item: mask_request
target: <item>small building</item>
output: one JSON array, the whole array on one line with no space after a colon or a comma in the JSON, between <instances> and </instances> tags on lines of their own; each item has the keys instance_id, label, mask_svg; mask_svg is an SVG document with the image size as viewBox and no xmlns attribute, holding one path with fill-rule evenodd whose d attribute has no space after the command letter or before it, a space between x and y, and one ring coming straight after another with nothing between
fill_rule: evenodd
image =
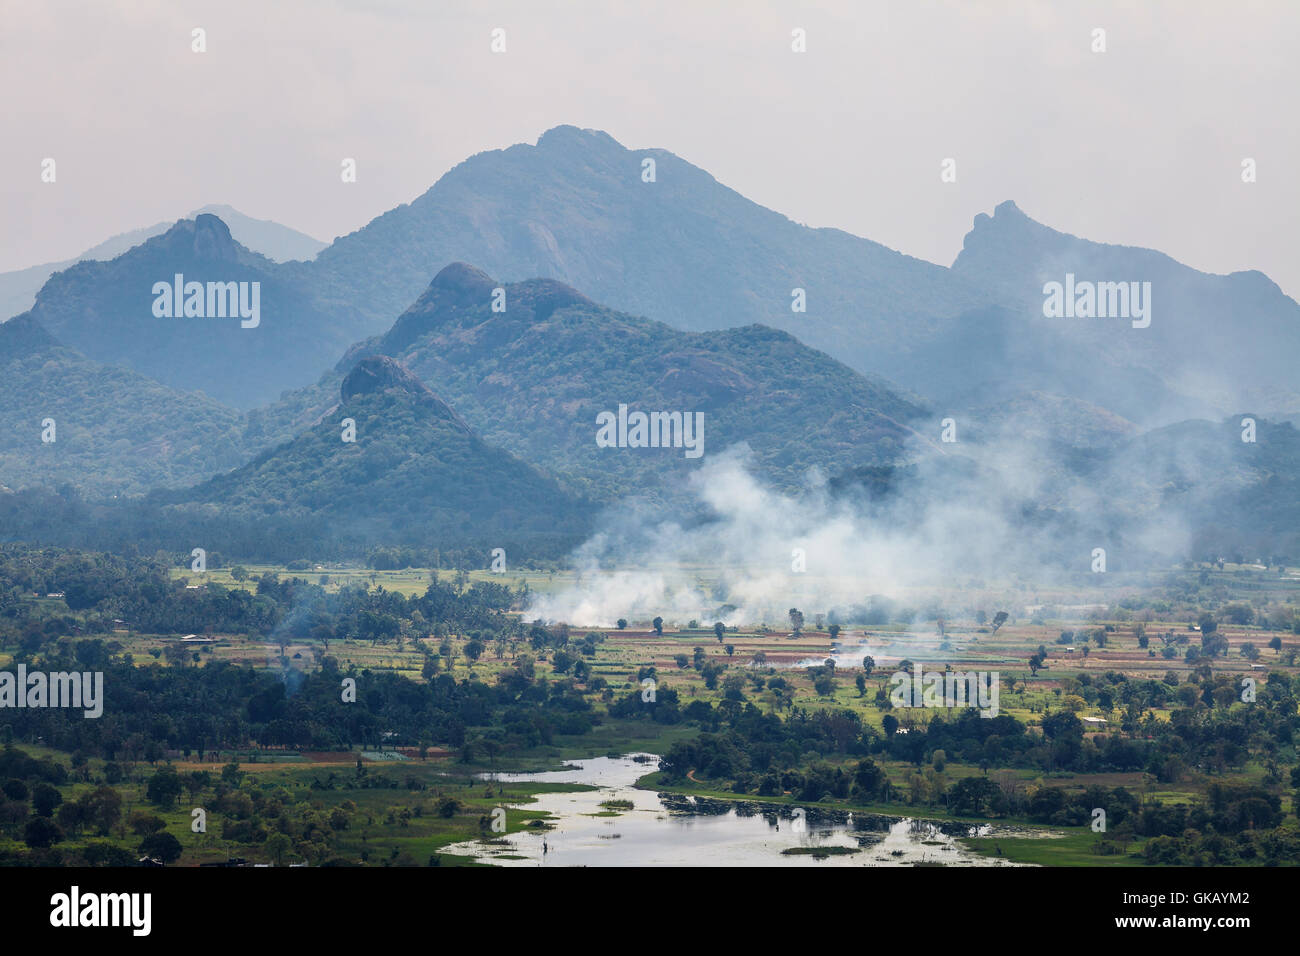
<instances>
[{"instance_id":1,"label":"small building","mask_svg":"<svg viewBox=\"0 0 1300 956\"><path fill-rule=\"evenodd\" d=\"M1087 726L1093 729L1102 729L1107 725L1107 721L1105 719L1098 717L1087 716L1082 718L1082 722Z\"/></svg>"}]
</instances>

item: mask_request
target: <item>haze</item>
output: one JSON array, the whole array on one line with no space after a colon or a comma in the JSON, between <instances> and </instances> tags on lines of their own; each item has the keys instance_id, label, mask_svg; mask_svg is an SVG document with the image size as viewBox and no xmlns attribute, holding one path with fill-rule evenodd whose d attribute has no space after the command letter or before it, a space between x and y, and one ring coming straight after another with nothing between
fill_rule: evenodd
<instances>
[{"instance_id":1,"label":"haze","mask_svg":"<svg viewBox=\"0 0 1300 956\"><path fill-rule=\"evenodd\" d=\"M627 146L668 148L755 200L809 225L837 227L941 264L951 264L974 215L1010 197L1039 222L1099 241L1155 247L1205 272L1262 269L1294 297L1300 289L1300 259L1294 253L1297 133L1286 99L1300 84L1291 45L1300 28L1300 8L1281 3L998 3L754 3L740 16L698 4L496 3L371 2L362 11L340 3L177 3L143 0L100 7L63 2L7 6L0 41L0 81L6 91L5 148L0 156L0 271L70 257L111 235L217 201L329 240L422 193L447 169L481 149L532 141L557 123L604 129ZM40 163L47 156L58 161L56 184L41 183ZM940 161L956 158L958 182L940 183ZM506 29L507 53L490 53L490 30ZM357 159L358 182L340 182L342 158ZM1242 158L1258 161L1258 183L1241 182ZM794 27L807 30L807 54L790 52ZM207 30L207 53L190 51L194 27ZM1106 29L1107 53L1090 52L1094 27Z\"/></svg>"}]
</instances>

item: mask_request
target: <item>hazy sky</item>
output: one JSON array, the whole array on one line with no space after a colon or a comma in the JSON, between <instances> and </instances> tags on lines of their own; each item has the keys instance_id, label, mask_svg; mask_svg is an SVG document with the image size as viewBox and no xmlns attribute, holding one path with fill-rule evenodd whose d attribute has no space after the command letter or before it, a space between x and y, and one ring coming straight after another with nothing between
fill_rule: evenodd
<instances>
[{"instance_id":1,"label":"hazy sky","mask_svg":"<svg viewBox=\"0 0 1300 956\"><path fill-rule=\"evenodd\" d=\"M530 141L559 123L603 129L630 148L668 148L756 201L808 225L838 227L934 262L951 264L975 215L1010 197L1039 222L1095 240L1154 247L1207 272L1262 269L1294 297L1300 295L1298 139L1300 3L1276 2L776 2L721 0L479 3L412 0L250 2L151 0L111 3L5 0L0 19L0 85L4 102L0 178L0 271L70 257L113 234L173 218L206 203L226 203L328 240L423 192L447 169L476 152ZM357 158L358 183L339 182L343 157ZM1258 183L1241 183L1242 158L1258 161ZM957 183L940 182L940 161L957 160ZM40 182L43 158L57 161L57 183ZM207 30L207 53L190 51L194 27ZM494 27L506 30L507 53L489 51ZM791 52L791 30L807 31L807 53ZM1107 53L1090 51L1096 27L1106 30Z\"/></svg>"}]
</instances>

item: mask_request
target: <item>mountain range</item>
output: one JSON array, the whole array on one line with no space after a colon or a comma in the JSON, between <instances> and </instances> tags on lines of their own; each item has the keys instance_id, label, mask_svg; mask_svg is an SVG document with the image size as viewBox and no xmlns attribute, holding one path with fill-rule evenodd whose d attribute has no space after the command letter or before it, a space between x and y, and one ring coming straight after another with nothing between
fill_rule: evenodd
<instances>
[{"instance_id":1,"label":"mountain range","mask_svg":"<svg viewBox=\"0 0 1300 956\"><path fill-rule=\"evenodd\" d=\"M129 367L174 389L201 392L234 408L247 409L276 399L282 390L310 382L356 339L354 316L347 307L320 299L311 283L293 278L283 267L237 243L222 219L204 213L191 220L181 220L167 230L107 262L85 260L49 278L28 314L61 342L96 361ZM240 316L215 316L157 315L157 284L172 285L178 281L203 285L198 304L212 309L211 283L247 283L248 299L259 307L256 325L246 327Z\"/></svg>"},{"instance_id":2,"label":"mountain range","mask_svg":"<svg viewBox=\"0 0 1300 956\"><path fill-rule=\"evenodd\" d=\"M174 221L167 221L115 235L69 260L41 264L0 274L0 321L26 311L33 305L36 294L52 275L84 260L106 260L114 258L154 236L162 234L174 225ZM202 214L215 215L225 222L236 241L276 262L311 259L328 244L291 228L272 221L252 218L228 205L209 204L181 218L193 219Z\"/></svg>"},{"instance_id":3,"label":"mountain range","mask_svg":"<svg viewBox=\"0 0 1300 956\"><path fill-rule=\"evenodd\" d=\"M537 143L477 154L446 173L428 192L333 243L310 263L290 264L372 321L383 324L421 293L433 265L464 260L507 282L536 277L559 279L615 310L649 316L686 331L712 330L757 323L784 330L860 372L884 376L944 406L974 407L1034 389L1086 401L1145 426L1255 406L1288 414L1300 408L1300 372L1286 362L1300 336L1300 307L1258 272L1210 277L1151 250L1086 242L1039 225L1009 202L978 216L952 269L916 259L839 230L807 228L742 196L665 149L629 150L603 132L560 126L545 133ZM1043 284L1070 271L1089 281L1151 281L1155 310L1150 328L1133 329L1121 320L1050 320L1043 315ZM794 289L804 289L807 312L792 312ZM642 181L642 162L655 160L655 182Z\"/></svg>"},{"instance_id":4,"label":"mountain range","mask_svg":"<svg viewBox=\"0 0 1300 956\"><path fill-rule=\"evenodd\" d=\"M330 403L338 382L359 361L374 354L396 359L445 397L483 437L556 475L573 491L598 500L677 489L702 461L677 448L603 449L596 441L598 414L619 411L702 413L705 454L745 443L759 472L779 485L798 487L810 466L829 472L856 465L889 462L916 452L910 445L927 443L914 430L930 413L923 400L882 381L861 375L785 333L757 325L704 333L681 332L662 323L609 310L559 281L538 279L502 284L474 266L455 262L442 270L385 334L355 344L334 370L309 389L288 393L282 402L252 417L296 426L316 419ZM494 289L501 292L502 311L493 311Z\"/></svg>"},{"instance_id":5,"label":"mountain range","mask_svg":"<svg viewBox=\"0 0 1300 956\"><path fill-rule=\"evenodd\" d=\"M862 373L887 378L952 412L975 409L1036 391L1085 402L1145 427L1257 408L1283 418L1300 408L1300 374L1288 360L1300 344L1300 307L1260 273L1208 276L1151 250L1089 242L1042 226L1009 201L978 217L951 269L915 259L836 229L810 229L744 198L696 167L664 150L628 150L605 133L558 126L530 144L477 154L449 171L427 193L337 240L309 261L263 264L262 279L280 288L274 335L293 338L295 323L311 323L316 344L279 352L278 358L228 382L216 367L246 363L279 347L232 340L215 349L200 324L152 322L147 336L126 335L116 350L87 342L109 302L115 323L132 326L143 308L138 286L158 279L159 263L132 249L119 267L91 270L84 264L53 276L36 308L45 326L91 358L125 363L176 388L197 388L240 408L253 408L311 380L353 342L382 332L447 262L468 261L504 282L552 277L614 310L653 318L685 331L718 330L757 323L783 330ZM1122 318L1067 319L1044 316L1044 284L1069 275L1091 282L1150 283L1153 313L1149 328L1134 328ZM655 181L642 181L642 160L655 160ZM791 311L801 289L807 311Z\"/></svg>"},{"instance_id":6,"label":"mountain range","mask_svg":"<svg viewBox=\"0 0 1300 956\"><path fill-rule=\"evenodd\" d=\"M742 445L761 476L786 490L802 489L817 472L842 484L947 459L958 476L963 455L983 468L1000 456L1041 474L1043 501L1112 525L1147 516L1188 528L1202 547L1264 548L1296 536L1260 523L1295 519L1300 494L1288 472L1300 444L1286 419L1300 406L1300 307L1259 272L1205 275L1152 250L1090 242L1036 223L1010 201L978 217L951 269L915 259L835 229L809 229L746 199L666 150L628 150L604 133L559 126L529 144L475 155L446 174L427 193L308 257L278 263L246 246L216 214L182 220L105 261L86 259L48 277L30 310L0 327L0 366L16 386L2 401L0 483L11 488L72 486L92 498L132 495L153 521L240 523L240 539L255 549L275 524L294 545L399 539L544 533L512 507L511 495L535 496L555 533L571 536L595 507L631 496L678 500L701 461L677 448L606 448L596 441L599 416L630 411L702 414L706 455ZM159 315L156 287L176 282L241 283L259 290L258 318ZM1149 324L1118 315L1082 318L1047 315L1048 284L1079 281L1142 290ZM1226 440L1242 414L1260 419L1260 450L1242 450ZM343 417L368 422L355 446L335 447ZM501 498L489 486L493 469L507 470L511 494ZM39 443L44 418L59 421L59 442ZM242 226L248 242L273 246L279 226L258 237ZM403 521L407 501L437 517ZM447 461L458 466L465 488L453 488ZM341 507L353 484L366 501ZM954 423L960 441L939 437ZM412 470L433 469L422 486Z\"/></svg>"}]
</instances>

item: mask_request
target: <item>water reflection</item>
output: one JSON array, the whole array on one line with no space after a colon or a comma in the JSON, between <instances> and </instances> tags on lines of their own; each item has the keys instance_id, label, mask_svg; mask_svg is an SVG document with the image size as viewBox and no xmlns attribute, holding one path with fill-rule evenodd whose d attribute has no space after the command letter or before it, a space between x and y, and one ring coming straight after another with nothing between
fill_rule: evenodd
<instances>
[{"instance_id":1,"label":"water reflection","mask_svg":"<svg viewBox=\"0 0 1300 956\"><path fill-rule=\"evenodd\" d=\"M814 804L803 808L777 807L759 802L721 800L634 789L635 780L656 768L658 758L646 753L575 761L564 770L530 774L484 774L483 778L501 782L584 783L600 788L589 792L541 794L525 809L550 813L549 826L450 846L443 851L505 866L808 866L1012 865L1003 860L977 856L957 844L953 837L970 833L969 824L935 824L906 818L829 809ZM615 816L603 805L620 800Z\"/></svg>"}]
</instances>

